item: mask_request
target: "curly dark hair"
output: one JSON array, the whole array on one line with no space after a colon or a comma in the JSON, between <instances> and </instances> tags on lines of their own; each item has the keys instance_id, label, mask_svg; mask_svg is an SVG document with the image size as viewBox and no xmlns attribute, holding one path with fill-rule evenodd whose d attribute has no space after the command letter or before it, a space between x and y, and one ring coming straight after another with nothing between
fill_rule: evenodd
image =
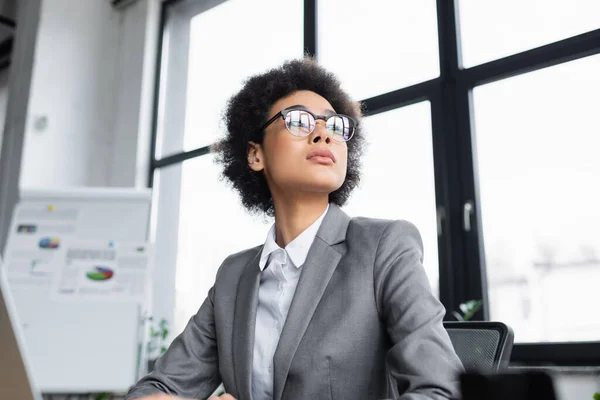
<instances>
[{"instance_id":1,"label":"curly dark hair","mask_svg":"<svg viewBox=\"0 0 600 400\"><path fill-rule=\"evenodd\" d=\"M264 132L258 130L266 122L270 108L278 100L300 90L307 90L318 94L330 102L336 112L350 116L359 121L362 116L361 104L353 101L341 87L338 78L309 57L285 62L282 66L248 78L239 92L229 99L223 117L226 129L225 137L212 149L217 155L216 162L222 166L221 179L226 179L239 194L243 205L251 214L265 213L269 216L274 216L274 207L272 197L266 180L262 172L256 172L249 168L247 158L247 148L248 142L262 143ZM348 155L346 178L341 187L329 195L329 201L340 206L345 204L354 188L358 185L360 179L361 157L365 144L360 122L351 141L347 141Z\"/></svg>"}]
</instances>

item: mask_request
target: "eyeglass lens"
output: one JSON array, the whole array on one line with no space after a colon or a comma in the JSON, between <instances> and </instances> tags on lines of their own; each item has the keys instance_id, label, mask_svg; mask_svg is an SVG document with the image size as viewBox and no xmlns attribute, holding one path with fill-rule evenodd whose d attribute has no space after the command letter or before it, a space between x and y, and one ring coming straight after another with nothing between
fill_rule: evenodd
<instances>
[{"instance_id":1,"label":"eyeglass lens","mask_svg":"<svg viewBox=\"0 0 600 400\"><path fill-rule=\"evenodd\" d=\"M286 114L285 123L287 128L293 135L300 136L307 136L314 131L316 123L315 118L308 112L301 110L291 110ZM352 121L347 117L340 115L335 115L330 117L326 121L326 128L336 140L345 141L349 140L351 138L353 131Z\"/></svg>"}]
</instances>

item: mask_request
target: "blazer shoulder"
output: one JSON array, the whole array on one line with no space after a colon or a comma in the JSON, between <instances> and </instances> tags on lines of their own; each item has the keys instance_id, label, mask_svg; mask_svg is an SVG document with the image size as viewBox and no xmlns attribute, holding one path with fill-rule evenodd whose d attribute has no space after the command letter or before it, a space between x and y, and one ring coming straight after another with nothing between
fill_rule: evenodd
<instances>
[{"instance_id":1,"label":"blazer shoulder","mask_svg":"<svg viewBox=\"0 0 600 400\"><path fill-rule=\"evenodd\" d=\"M416 234L420 236L418 229L412 222L405 220L384 219L364 217L355 217L351 219L350 225L355 229L370 232L377 231L381 234L401 234L401 233L414 235Z\"/></svg>"},{"instance_id":2,"label":"blazer shoulder","mask_svg":"<svg viewBox=\"0 0 600 400\"><path fill-rule=\"evenodd\" d=\"M418 248L422 251L423 244L420 232L414 224L406 220L401 220L383 219L363 217L356 217L351 220L348 234L350 239L354 239L363 243L371 243L371 245L378 249L378 253L382 251L393 249L400 251L407 247L414 247Z\"/></svg>"},{"instance_id":3,"label":"blazer shoulder","mask_svg":"<svg viewBox=\"0 0 600 400\"><path fill-rule=\"evenodd\" d=\"M219 270L217 273L217 282L220 277L230 277L233 275L241 274L243 269L262 249L263 245L259 245L254 247L237 252L230 255L225 259L219 268Z\"/></svg>"},{"instance_id":4,"label":"blazer shoulder","mask_svg":"<svg viewBox=\"0 0 600 400\"><path fill-rule=\"evenodd\" d=\"M244 261L248 262L262 249L263 245L262 244L254 247L250 248L234 253L230 255L224 260L223 264L230 263L236 264Z\"/></svg>"}]
</instances>

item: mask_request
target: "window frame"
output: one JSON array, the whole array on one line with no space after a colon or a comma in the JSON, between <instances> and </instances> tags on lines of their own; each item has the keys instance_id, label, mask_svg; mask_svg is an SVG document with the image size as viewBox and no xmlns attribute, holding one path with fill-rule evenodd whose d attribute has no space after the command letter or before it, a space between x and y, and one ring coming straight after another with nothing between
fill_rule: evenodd
<instances>
[{"instance_id":1,"label":"window frame","mask_svg":"<svg viewBox=\"0 0 600 400\"><path fill-rule=\"evenodd\" d=\"M483 299L484 307L475 315L474 320L489 320L488 295L478 185L477 157L475 146L472 90L477 86L545 68L600 53L600 28L592 31L468 68L461 67L458 8L457 0L436 0L440 73L437 78L362 100L368 116L428 100L431 104L433 154L438 225L439 279L440 300L447 309L446 320L453 320L452 310L457 310L460 304L471 299ZM167 9L175 5L184 5L192 16L227 0L196 1L192 0L165 0L162 4L158 45L153 122L148 186L152 188L155 170L210 153L210 146L177 153L160 158L155 157L160 125L159 116L161 92L161 74L163 58L163 39L168 33ZM527 343L515 343L510 364L522 366L583 366L600 365L600 341L595 342ZM304 0L304 53L318 57L317 0ZM464 229L464 207L469 202L473 207L470 232Z\"/></svg>"}]
</instances>

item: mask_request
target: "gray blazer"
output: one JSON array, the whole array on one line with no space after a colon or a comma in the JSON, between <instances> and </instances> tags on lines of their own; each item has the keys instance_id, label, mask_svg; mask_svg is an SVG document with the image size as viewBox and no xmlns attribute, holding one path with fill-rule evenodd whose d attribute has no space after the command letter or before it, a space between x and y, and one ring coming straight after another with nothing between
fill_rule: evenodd
<instances>
[{"instance_id":1,"label":"gray blazer","mask_svg":"<svg viewBox=\"0 0 600 400\"><path fill-rule=\"evenodd\" d=\"M338 207L331 204L306 259L274 357L274 400L319 399L454 399L459 397L458 376L463 368L441 323L445 309L432 293L422 263L422 241L416 228L408 222L363 218L350 218ZM251 383L254 331L260 274L259 263L262 245L230 256L221 265L214 284L200 309L156 364L154 371L140 380L128 395L129 399L160 392L205 400L222 381L226 391L239 400L251 400Z\"/></svg>"}]
</instances>

